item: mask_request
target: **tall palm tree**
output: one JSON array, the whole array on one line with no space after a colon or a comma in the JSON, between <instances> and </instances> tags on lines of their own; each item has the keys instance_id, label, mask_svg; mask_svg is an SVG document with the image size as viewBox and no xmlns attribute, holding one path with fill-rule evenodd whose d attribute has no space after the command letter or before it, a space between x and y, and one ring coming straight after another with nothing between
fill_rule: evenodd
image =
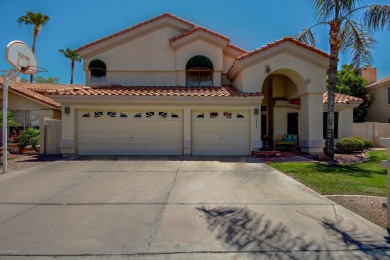
<instances>
[{"instance_id":1,"label":"tall palm tree","mask_svg":"<svg viewBox=\"0 0 390 260\"><path fill-rule=\"evenodd\" d=\"M330 62L328 72L328 106L326 130L326 137L325 154L334 160L334 108L337 70L340 52L350 51L352 58L352 64L357 68L362 65L369 64L372 58L370 48L375 41L372 34L372 30L385 29L390 29L390 5L374 5L357 7L358 0L310 0L313 4L319 23L307 29L305 29L299 34L295 36L296 39L303 42L314 46L316 42L314 33L312 31L313 28L320 25L329 27ZM357 19L353 16L357 14L363 14Z\"/></svg>"},{"instance_id":2,"label":"tall palm tree","mask_svg":"<svg viewBox=\"0 0 390 260\"><path fill-rule=\"evenodd\" d=\"M81 58L75 50L71 50L70 48L65 49L67 50L60 49L59 52L63 54L64 54L65 57L71 60L71 77L70 84L73 84L74 73L75 63L77 62L81 62Z\"/></svg>"},{"instance_id":3,"label":"tall palm tree","mask_svg":"<svg viewBox=\"0 0 390 260\"><path fill-rule=\"evenodd\" d=\"M33 40L32 51L35 53L37 35L41 30L44 25L49 21L50 17L41 13L36 13L29 11L25 15L20 17L17 21L20 25L34 26L33 27ZM33 75L30 75L30 82L33 82Z\"/></svg>"}]
</instances>

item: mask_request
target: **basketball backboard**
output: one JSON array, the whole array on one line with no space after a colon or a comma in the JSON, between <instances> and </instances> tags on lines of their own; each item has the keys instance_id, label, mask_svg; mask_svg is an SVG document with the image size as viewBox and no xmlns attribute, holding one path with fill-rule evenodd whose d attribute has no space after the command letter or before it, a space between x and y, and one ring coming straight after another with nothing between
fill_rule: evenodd
<instances>
[{"instance_id":1,"label":"basketball backboard","mask_svg":"<svg viewBox=\"0 0 390 260\"><path fill-rule=\"evenodd\" d=\"M35 55L28 45L21 41L12 41L7 45L6 52L6 58L7 62L11 64L16 70L24 74L36 74L38 71L38 63Z\"/></svg>"}]
</instances>

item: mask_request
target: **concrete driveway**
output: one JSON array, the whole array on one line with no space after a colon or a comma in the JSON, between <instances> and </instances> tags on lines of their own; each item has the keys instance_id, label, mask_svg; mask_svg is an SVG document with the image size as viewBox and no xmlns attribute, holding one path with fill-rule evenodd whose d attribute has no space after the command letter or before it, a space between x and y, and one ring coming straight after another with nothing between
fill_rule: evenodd
<instances>
[{"instance_id":1,"label":"concrete driveway","mask_svg":"<svg viewBox=\"0 0 390 260\"><path fill-rule=\"evenodd\" d=\"M101 258L168 259L382 259L390 256L390 248L387 232L374 224L356 215L268 166L248 157L123 157L83 157L70 161L60 161L0 176L0 258L60 256L67 258Z\"/></svg>"}]
</instances>

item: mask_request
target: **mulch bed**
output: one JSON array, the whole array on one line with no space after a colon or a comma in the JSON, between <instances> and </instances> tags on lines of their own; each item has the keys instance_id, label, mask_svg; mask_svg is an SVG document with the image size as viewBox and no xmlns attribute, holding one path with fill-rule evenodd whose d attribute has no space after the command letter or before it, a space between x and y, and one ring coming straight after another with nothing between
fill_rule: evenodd
<instances>
[{"instance_id":1,"label":"mulch bed","mask_svg":"<svg viewBox=\"0 0 390 260\"><path fill-rule=\"evenodd\" d=\"M365 218L374 223L386 229L387 225L387 209L383 205L386 198L381 197L359 196L339 196L333 195L335 196L326 196L331 200L344 207Z\"/></svg>"}]
</instances>

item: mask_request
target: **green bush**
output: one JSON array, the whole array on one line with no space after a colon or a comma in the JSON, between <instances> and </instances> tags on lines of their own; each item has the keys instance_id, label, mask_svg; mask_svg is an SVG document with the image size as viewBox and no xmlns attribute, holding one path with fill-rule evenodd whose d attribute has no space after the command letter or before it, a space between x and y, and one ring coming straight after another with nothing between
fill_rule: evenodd
<instances>
[{"instance_id":1,"label":"green bush","mask_svg":"<svg viewBox=\"0 0 390 260\"><path fill-rule=\"evenodd\" d=\"M365 147L365 143L361 140L352 137L350 138L343 138L338 141L337 141L336 145L337 149L347 152L362 151Z\"/></svg>"},{"instance_id":2,"label":"green bush","mask_svg":"<svg viewBox=\"0 0 390 260\"><path fill-rule=\"evenodd\" d=\"M363 141L365 146L365 149L373 148L374 146L373 142L370 140L363 137L357 136L353 137L353 138Z\"/></svg>"},{"instance_id":3,"label":"green bush","mask_svg":"<svg viewBox=\"0 0 390 260\"><path fill-rule=\"evenodd\" d=\"M18 143L21 147L32 146L33 149L37 151L37 146L39 145L40 141L40 133L39 129L35 129L35 128L30 127L21 133L21 134L18 139Z\"/></svg>"}]
</instances>

